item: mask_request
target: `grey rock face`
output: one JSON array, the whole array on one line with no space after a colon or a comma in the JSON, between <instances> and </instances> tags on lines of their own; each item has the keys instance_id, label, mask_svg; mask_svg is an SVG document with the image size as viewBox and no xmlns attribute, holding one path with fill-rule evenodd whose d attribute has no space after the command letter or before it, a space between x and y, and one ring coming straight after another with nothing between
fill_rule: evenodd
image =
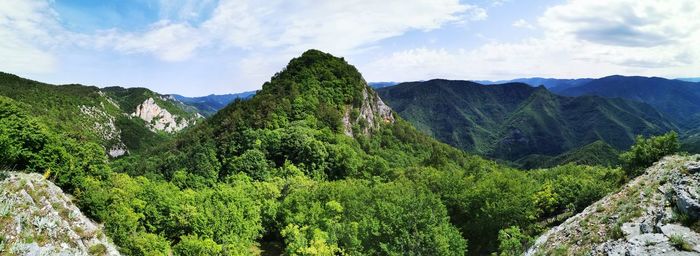
<instances>
[{"instance_id":1,"label":"grey rock face","mask_svg":"<svg viewBox=\"0 0 700 256\"><path fill-rule=\"evenodd\" d=\"M671 156L666 158L647 169L645 173L631 181L619 192L607 196L585 209L580 213L548 231L537 239L534 245L527 251L525 255L548 255L558 248L567 248L567 253L572 254L597 255L700 255L700 234L681 224L678 216L683 213L693 219L700 215L700 202L697 190L700 186L700 173L691 170L700 164L694 160L698 156L686 157ZM615 228L619 228L619 235L615 235ZM687 246L679 246L680 239ZM591 236L598 237L591 240Z\"/></svg>"},{"instance_id":2,"label":"grey rock face","mask_svg":"<svg viewBox=\"0 0 700 256\"><path fill-rule=\"evenodd\" d=\"M153 98L149 98L137 106L135 112L131 114L131 116L138 117L145 121L151 130L155 131L176 132L194 124L197 120L187 120L172 114L167 110L158 105Z\"/></svg>"},{"instance_id":3,"label":"grey rock face","mask_svg":"<svg viewBox=\"0 0 700 256\"><path fill-rule=\"evenodd\" d=\"M379 127L380 123L391 123L395 122L391 108L385 104L377 94L366 87L363 91L363 98L362 103L359 109L359 114L356 118L352 118L353 107L351 106L346 107L343 119L344 133L349 136L354 136L353 131L353 126L356 124L361 124L361 132L366 135L371 133L371 131Z\"/></svg>"},{"instance_id":4,"label":"grey rock face","mask_svg":"<svg viewBox=\"0 0 700 256\"><path fill-rule=\"evenodd\" d=\"M682 175L674 176L673 185L673 192L674 192L676 208L681 212L695 218L700 218L700 195L698 195L698 188L700 188L700 177L696 174L692 174L688 175ZM692 165L696 165L698 163L691 163Z\"/></svg>"},{"instance_id":5,"label":"grey rock face","mask_svg":"<svg viewBox=\"0 0 700 256\"><path fill-rule=\"evenodd\" d=\"M4 223L0 228L0 236L3 242L0 252L7 252L11 255L90 255L91 251L100 255L120 255L111 241L104 235L102 227L84 216L80 211L62 191L62 190L38 174L13 173L0 183L0 223Z\"/></svg>"}]
</instances>

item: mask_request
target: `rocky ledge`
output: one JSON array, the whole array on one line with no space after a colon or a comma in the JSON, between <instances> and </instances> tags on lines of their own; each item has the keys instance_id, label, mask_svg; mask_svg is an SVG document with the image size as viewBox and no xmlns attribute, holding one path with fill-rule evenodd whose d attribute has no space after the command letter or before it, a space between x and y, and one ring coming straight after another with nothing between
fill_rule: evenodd
<instances>
[{"instance_id":1,"label":"rocky ledge","mask_svg":"<svg viewBox=\"0 0 700 256\"><path fill-rule=\"evenodd\" d=\"M700 198L697 193L700 188L700 156L671 156L665 158L646 170L644 174L631 181L618 192L610 195L593 204L580 213L542 235L526 253L528 255L700 255L700 221Z\"/></svg>"},{"instance_id":2,"label":"rocky ledge","mask_svg":"<svg viewBox=\"0 0 700 256\"><path fill-rule=\"evenodd\" d=\"M104 234L102 228L83 215L62 190L38 174L30 174L10 172L1 174L9 176L0 182L0 255L120 255L111 241Z\"/></svg>"}]
</instances>

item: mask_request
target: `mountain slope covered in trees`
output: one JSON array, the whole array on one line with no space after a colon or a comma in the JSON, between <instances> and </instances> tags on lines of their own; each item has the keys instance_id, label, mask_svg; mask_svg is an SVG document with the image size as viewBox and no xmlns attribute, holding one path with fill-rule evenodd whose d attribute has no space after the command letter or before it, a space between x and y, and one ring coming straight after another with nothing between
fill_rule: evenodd
<instances>
[{"instance_id":1,"label":"mountain slope covered in trees","mask_svg":"<svg viewBox=\"0 0 700 256\"><path fill-rule=\"evenodd\" d=\"M674 124L657 111L647 104L619 99L608 99L590 96L584 97L566 97L555 95L543 87L533 87L518 83L498 85L483 85L466 81L432 80L424 82L410 82L377 90L381 97L401 116L413 124L420 130L446 143L465 150L495 158L513 161L519 160L527 162L524 158L531 158L535 155L552 157L597 141L601 141L619 150L625 149L633 143L636 135L660 134L676 128Z\"/></svg>"},{"instance_id":2,"label":"mountain slope covered in trees","mask_svg":"<svg viewBox=\"0 0 700 256\"><path fill-rule=\"evenodd\" d=\"M73 84L69 85L53 85L22 78L11 74L0 73L0 95L14 99L28 112L42 120L49 128L81 141L94 141L105 147L107 152L113 156L118 156L130 151L136 151L164 140L170 136L162 130L155 129L157 122L165 120L160 113L168 112L173 122L182 125L193 124L198 118L193 108L144 88L133 88L109 87L101 89L96 87ZM143 107L145 116L152 115L150 122L133 115L139 106ZM149 105L143 104L149 99L153 99L153 104Z\"/></svg>"},{"instance_id":3,"label":"mountain slope covered in trees","mask_svg":"<svg viewBox=\"0 0 700 256\"><path fill-rule=\"evenodd\" d=\"M622 76L610 76L591 81L582 85L555 92L562 95L570 96L593 95L609 98L620 98L638 101L647 103L666 115L672 120L676 122L683 128L691 128L688 123L698 119L698 113L700 113L700 84L696 83L677 80L672 80L658 77Z\"/></svg>"}]
</instances>

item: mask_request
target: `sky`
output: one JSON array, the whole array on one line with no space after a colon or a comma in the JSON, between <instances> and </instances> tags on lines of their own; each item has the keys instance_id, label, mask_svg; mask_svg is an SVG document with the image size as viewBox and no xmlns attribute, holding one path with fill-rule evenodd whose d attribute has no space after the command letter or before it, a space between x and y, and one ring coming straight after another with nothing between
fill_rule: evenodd
<instances>
[{"instance_id":1,"label":"sky","mask_svg":"<svg viewBox=\"0 0 700 256\"><path fill-rule=\"evenodd\" d=\"M502 80L525 77L577 78L586 77L601 77L614 74L670 77L700 77L700 0L487 0L472 1L448 0L198 0L1 0L0 5L0 70L43 82L58 84L76 83L99 86L146 87L161 93L174 93L190 96L231 93L256 90L291 59L312 48L340 56L359 69L367 81L411 81L438 78L472 80Z\"/></svg>"}]
</instances>

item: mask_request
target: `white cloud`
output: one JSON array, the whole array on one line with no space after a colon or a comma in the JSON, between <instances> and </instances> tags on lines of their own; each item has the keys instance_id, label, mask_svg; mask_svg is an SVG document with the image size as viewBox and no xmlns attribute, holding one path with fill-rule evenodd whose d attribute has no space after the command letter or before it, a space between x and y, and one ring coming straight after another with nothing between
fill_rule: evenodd
<instances>
[{"instance_id":1,"label":"white cloud","mask_svg":"<svg viewBox=\"0 0 700 256\"><path fill-rule=\"evenodd\" d=\"M237 48L258 51L278 51L272 55L287 54L310 48L318 48L338 54L345 54L360 51L384 39L400 35L411 30L427 31L451 24L487 18L485 10L475 6L461 3L457 0L388 0L384 1L364 0L341 0L325 1L305 0L293 1L271 0L263 4L255 0L245 0L195 1L191 0L159 1L160 16L164 18L141 31L125 31L113 29L91 34L71 32L60 26L59 17L52 10L50 0L31 0L27 1L10 0L1 2L0 14L12 24L5 24L0 32L11 36L3 45L1 51L10 52L43 52L51 42L101 49L110 49L129 54L151 54L165 61L182 61L194 56L199 49L208 46L220 48ZM26 41L36 42L31 49L16 49L17 45L24 45ZM210 17L200 17L204 10L212 10ZM21 14L24 22L17 22L14 16Z\"/></svg>"},{"instance_id":2,"label":"white cloud","mask_svg":"<svg viewBox=\"0 0 700 256\"><path fill-rule=\"evenodd\" d=\"M520 19L516 21L512 24L515 27L520 28L531 29L535 29L535 26L530 23L527 21L523 19Z\"/></svg>"},{"instance_id":3,"label":"white cloud","mask_svg":"<svg viewBox=\"0 0 700 256\"><path fill-rule=\"evenodd\" d=\"M57 27L56 14L50 11L48 3L18 0L6 0L0 2L0 61L0 69L10 72L45 73L53 70L55 66L55 59L50 49L56 46L56 38L50 33L61 29Z\"/></svg>"},{"instance_id":4,"label":"white cloud","mask_svg":"<svg viewBox=\"0 0 700 256\"><path fill-rule=\"evenodd\" d=\"M150 29L146 32L141 34L125 33L121 33L114 31L110 31L100 39L102 45L107 44L114 47L117 50L129 53L151 53L166 61L181 61L189 58L194 54L195 50L205 43L198 31L186 24L173 24L166 21L162 21L152 25Z\"/></svg>"},{"instance_id":5,"label":"white cloud","mask_svg":"<svg viewBox=\"0 0 700 256\"><path fill-rule=\"evenodd\" d=\"M681 41L686 39L700 28L700 19L696 19L700 13L700 3L693 0L678 0L674 1L652 0L635 0L597 1L575 0L563 5L556 6L548 9L540 20L540 24L552 32L570 35L578 39L600 44L622 46L637 46L644 47L664 45Z\"/></svg>"},{"instance_id":6,"label":"white cloud","mask_svg":"<svg viewBox=\"0 0 700 256\"><path fill-rule=\"evenodd\" d=\"M700 69L700 21L700 4L692 0L681 1L629 0L603 1L574 0L549 8L538 21L540 27L544 28L542 36L513 43L489 42L475 49L466 51L420 48L397 52L384 56L362 68L370 80L419 80L439 77L461 79L500 79L531 76L572 77L595 77L613 74L678 76L697 76Z\"/></svg>"},{"instance_id":7,"label":"white cloud","mask_svg":"<svg viewBox=\"0 0 700 256\"><path fill-rule=\"evenodd\" d=\"M236 47L249 48L281 48L293 51L311 48L318 48L337 53L346 53L371 44L383 39L400 35L410 30L430 30L439 28L445 24L462 22L466 20L477 20L486 18L486 11L473 5L462 4L455 0L388 0L382 1L366 0L318 1L310 0L288 1L267 1L264 6L253 0L223 1L215 10L212 18L202 26L214 35L222 35L224 42Z\"/></svg>"}]
</instances>

